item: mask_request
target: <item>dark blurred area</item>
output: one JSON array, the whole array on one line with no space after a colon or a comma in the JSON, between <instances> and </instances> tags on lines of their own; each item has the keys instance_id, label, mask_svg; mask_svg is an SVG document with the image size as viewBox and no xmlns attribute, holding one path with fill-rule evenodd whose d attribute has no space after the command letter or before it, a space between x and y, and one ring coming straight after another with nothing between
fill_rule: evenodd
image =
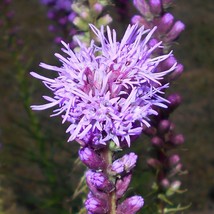
<instances>
[{"instance_id":1,"label":"dark blurred area","mask_svg":"<svg viewBox=\"0 0 214 214\"><path fill-rule=\"evenodd\" d=\"M56 64L54 53L60 51L60 47L53 43L54 35L47 30L50 23L47 17L45 8L36 0L21 0L12 2L8 7L0 3L0 54L0 154L0 176L1 180L0 187L1 192L0 203L0 214L55 213L66 214L74 204L73 213L80 208L82 202L78 195L72 198L81 178L74 175L81 175L85 169L78 164L77 157L78 145L74 143L66 143L68 137L65 133L66 125L61 125L60 118L49 118L50 112L32 112L29 106L36 103L43 103L41 95L48 93L39 81L34 80L28 73L33 70L45 76L44 71L38 66L40 62ZM213 87L214 77L214 0L177 0L172 12L176 17L186 24L186 29L174 47L174 54L185 67L185 71L180 78L171 85L171 92L179 92L183 97L182 105L174 112L172 119L176 126L178 131L184 134L186 143L179 152L182 157L182 163L189 173L182 176L182 186L189 191L181 195L183 205L192 204L190 209L182 213L209 214L214 213L214 154L213 150L214 128L214 91ZM7 13L7 18L3 12L3 8ZM2 20L7 20L3 24Z\"/></svg>"}]
</instances>

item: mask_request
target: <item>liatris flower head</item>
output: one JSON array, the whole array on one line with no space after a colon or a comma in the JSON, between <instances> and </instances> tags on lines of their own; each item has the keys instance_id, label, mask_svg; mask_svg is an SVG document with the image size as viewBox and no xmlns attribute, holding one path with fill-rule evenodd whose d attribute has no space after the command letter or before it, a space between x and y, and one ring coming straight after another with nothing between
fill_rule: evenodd
<instances>
[{"instance_id":1,"label":"liatris flower head","mask_svg":"<svg viewBox=\"0 0 214 214\"><path fill-rule=\"evenodd\" d=\"M163 98L164 89L168 87L168 84L162 85L161 80L177 66L175 65L166 70L157 69L158 65L172 55L171 53L161 56L153 56L154 50L161 47L161 42L152 47L148 45L150 39L156 28L147 31L142 27L138 28L138 25L129 26L120 42L116 40L116 32L108 27L106 34L103 26L100 30L91 24L90 26L100 42L99 46L92 40L90 46L86 47L78 41L80 50L72 51L67 43L62 42L64 47L62 51L69 56L65 57L57 53L55 55L63 65L61 67L53 66L42 63L39 65L46 69L51 70L57 73L57 78L48 78L31 71L31 75L41 80L53 93L53 97L43 96L49 103L42 105L33 105L32 110L44 110L55 106L52 116L62 115L63 123L67 121L69 124L67 131L70 135L68 141L78 140L82 142L81 145L94 147L104 145L110 141L114 141L119 147L121 142L126 142L126 145L131 143L131 137L140 135L144 126L150 127L149 116L158 114L153 107L158 106L163 108L167 107L167 100Z\"/></svg>"}]
</instances>

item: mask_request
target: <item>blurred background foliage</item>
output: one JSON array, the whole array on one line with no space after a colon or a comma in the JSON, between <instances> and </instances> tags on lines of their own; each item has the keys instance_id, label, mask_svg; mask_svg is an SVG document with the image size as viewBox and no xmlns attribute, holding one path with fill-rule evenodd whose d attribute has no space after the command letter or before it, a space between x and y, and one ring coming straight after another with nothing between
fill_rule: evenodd
<instances>
[{"instance_id":1,"label":"blurred background foliage","mask_svg":"<svg viewBox=\"0 0 214 214\"><path fill-rule=\"evenodd\" d=\"M84 167L79 164L77 158L78 147L77 143L66 143L68 137L65 133L66 125L61 125L60 118L49 118L50 111L34 112L28 107L32 104L42 103L41 95L49 93L41 83L30 77L29 72L34 70L43 75L44 71L37 65L41 62L52 64L57 64L53 55L56 52L60 51L60 47L53 43L53 36L47 29L50 22L46 16L46 9L40 5L39 0L21 0L13 1L9 8L1 6L0 16L1 20L6 20L0 27L0 141L1 145L0 156L0 182L1 197L0 204L1 208L0 213L9 214L23 214L27 213L46 214L56 214L78 213L82 204L82 200L76 188L84 195L85 189L78 185L84 172ZM182 157L183 166L188 170L188 174L181 177L184 189L189 190L174 200L185 205L192 203L191 209L183 213L211 213L214 209L214 157L213 153L214 101L213 76L214 62L214 30L213 26L214 20L214 5L213 0L177 0L172 13L186 24L186 29L175 46L175 55L185 65L185 71L179 80L175 82L171 88L171 92L179 92L183 98L183 103L174 113L172 119L175 123L178 131L184 134L186 138L186 143L178 152ZM146 201L150 202L149 190L153 180L151 173L147 172L144 160L149 143L143 135L131 150L143 151L133 177L132 188L128 193L142 194ZM144 213L154 213L145 207ZM126 18L125 22L120 22L120 26L125 26ZM14 15L7 12L14 11Z\"/></svg>"}]
</instances>

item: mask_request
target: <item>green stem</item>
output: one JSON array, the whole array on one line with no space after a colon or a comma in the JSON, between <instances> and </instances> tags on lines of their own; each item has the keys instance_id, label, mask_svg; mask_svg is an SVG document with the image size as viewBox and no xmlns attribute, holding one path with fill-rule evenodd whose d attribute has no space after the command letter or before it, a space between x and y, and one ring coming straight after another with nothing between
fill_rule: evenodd
<instances>
[{"instance_id":1,"label":"green stem","mask_svg":"<svg viewBox=\"0 0 214 214\"><path fill-rule=\"evenodd\" d=\"M115 184L116 179L115 178L114 176L113 176L108 173L108 166L112 164L112 159L113 153L110 148L110 147L104 150L102 155L105 160L106 164L106 168L104 169L104 173L107 174L108 177L110 181L111 181ZM109 204L109 208L110 206L109 213L110 214L116 214L116 193L117 192L113 191L109 194L109 200L108 198Z\"/></svg>"}]
</instances>

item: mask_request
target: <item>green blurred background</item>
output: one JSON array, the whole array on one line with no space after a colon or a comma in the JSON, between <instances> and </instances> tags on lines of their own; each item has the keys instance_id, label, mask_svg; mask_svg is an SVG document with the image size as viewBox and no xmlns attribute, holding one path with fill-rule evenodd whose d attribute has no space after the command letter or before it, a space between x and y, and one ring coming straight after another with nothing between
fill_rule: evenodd
<instances>
[{"instance_id":1,"label":"green blurred background","mask_svg":"<svg viewBox=\"0 0 214 214\"><path fill-rule=\"evenodd\" d=\"M0 27L0 133L1 149L0 153L1 165L1 204L5 214L46 213L68 213L69 207L73 207L73 214L81 205L81 198L70 199L80 179L77 175L81 175L85 168L74 162L77 157L78 146L74 143L65 143L68 136L64 134L66 126L61 125L60 118L49 118L49 111L34 113L29 109L29 104L42 103L41 95L48 93L42 84L30 77L29 72L34 70L43 74L44 70L40 69L38 65L41 61L52 64L57 64L53 55L60 48L53 44L53 36L47 29L50 22L46 17L46 11L37 0L20 0L13 2L10 6L15 13L13 19L9 21L7 26ZM186 24L186 30L179 39L179 43L174 46L174 54L185 65L185 71L179 80L172 84L171 91L180 93L183 98L183 104L173 113L172 120L176 123L177 131L185 134L186 142L180 152L183 165L188 171L187 175L182 176L183 187L189 190L181 196L182 204L192 203L191 209L183 213L214 213L214 156L213 152L214 126L214 91L213 87L214 75L214 0L177 0L173 12L174 16ZM16 33L11 31L15 23ZM0 14L2 18L5 14Z\"/></svg>"}]
</instances>

